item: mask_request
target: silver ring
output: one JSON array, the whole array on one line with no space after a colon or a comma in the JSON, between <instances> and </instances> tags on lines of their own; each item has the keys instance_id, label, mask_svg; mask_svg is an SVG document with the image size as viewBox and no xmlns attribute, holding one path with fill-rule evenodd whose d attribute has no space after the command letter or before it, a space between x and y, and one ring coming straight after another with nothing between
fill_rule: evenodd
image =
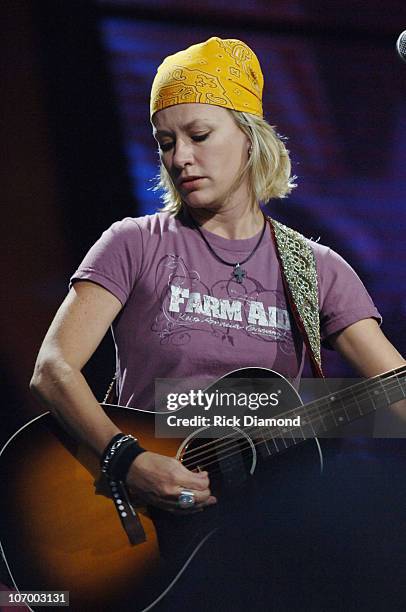
<instances>
[{"instance_id":1,"label":"silver ring","mask_svg":"<svg viewBox=\"0 0 406 612\"><path fill-rule=\"evenodd\" d=\"M192 491L188 490L181 490L181 492L179 496L178 497L178 504L180 508L185 509L193 507L196 501L195 496L195 495Z\"/></svg>"}]
</instances>

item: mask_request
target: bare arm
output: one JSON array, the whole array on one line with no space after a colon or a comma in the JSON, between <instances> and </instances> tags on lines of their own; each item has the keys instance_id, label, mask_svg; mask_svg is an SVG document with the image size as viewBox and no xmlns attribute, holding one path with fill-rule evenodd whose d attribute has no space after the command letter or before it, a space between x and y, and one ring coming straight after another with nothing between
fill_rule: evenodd
<instances>
[{"instance_id":1,"label":"bare arm","mask_svg":"<svg viewBox=\"0 0 406 612\"><path fill-rule=\"evenodd\" d=\"M362 376L371 377L397 367L405 364L406 362L403 358L382 332L374 319L369 318L357 322L329 338L331 344Z\"/></svg>"},{"instance_id":2,"label":"bare arm","mask_svg":"<svg viewBox=\"0 0 406 612\"><path fill-rule=\"evenodd\" d=\"M50 411L79 439L86 444L99 456L114 435L120 431L103 411L81 372L83 367L96 349L114 319L122 308L120 301L108 291L94 283L82 281L75 284L58 311L51 325L40 349L31 383L31 389ZM128 484L137 490L146 501L172 510L175 506L175 501L182 488L189 488L196 491L196 500L201 504L212 503L216 500L211 497L208 487L208 478L206 473L196 474L188 470L179 462L174 459L161 456L151 452L147 452L138 456L132 464L127 479Z\"/></svg>"},{"instance_id":3,"label":"bare arm","mask_svg":"<svg viewBox=\"0 0 406 612\"><path fill-rule=\"evenodd\" d=\"M47 407L82 441L89 445L100 456L109 440L120 431L105 414L89 387L81 372L83 367L96 349L121 307L121 303L109 292L94 283L80 282L73 287L59 309L46 335L38 355L31 384L31 388Z\"/></svg>"}]
</instances>

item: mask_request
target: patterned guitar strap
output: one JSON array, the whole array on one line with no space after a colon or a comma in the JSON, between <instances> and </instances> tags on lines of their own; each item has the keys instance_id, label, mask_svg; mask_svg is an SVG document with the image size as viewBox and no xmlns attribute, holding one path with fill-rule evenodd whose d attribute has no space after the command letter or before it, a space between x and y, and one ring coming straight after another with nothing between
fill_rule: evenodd
<instances>
[{"instance_id":1,"label":"patterned guitar strap","mask_svg":"<svg viewBox=\"0 0 406 612\"><path fill-rule=\"evenodd\" d=\"M314 377L324 377L321 366L321 351L320 328L318 297L318 283L315 257L304 236L279 222L267 217L269 222L279 262L286 295L294 318L306 346L309 356Z\"/></svg>"}]
</instances>

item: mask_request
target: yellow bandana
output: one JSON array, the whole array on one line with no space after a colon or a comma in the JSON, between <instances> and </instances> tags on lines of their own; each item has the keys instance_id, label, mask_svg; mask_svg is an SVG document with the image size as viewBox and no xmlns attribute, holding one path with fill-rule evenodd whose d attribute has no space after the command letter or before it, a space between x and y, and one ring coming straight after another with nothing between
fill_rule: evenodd
<instances>
[{"instance_id":1,"label":"yellow bandana","mask_svg":"<svg viewBox=\"0 0 406 612\"><path fill-rule=\"evenodd\" d=\"M262 103L263 76L259 62L253 51L244 43L235 39L223 39L213 37L206 41L167 57L159 67L152 86L150 105L150 115L164 108L179 104L190 103L205 103L245 112L263 117Z\"/></svg>"}]
</instances>

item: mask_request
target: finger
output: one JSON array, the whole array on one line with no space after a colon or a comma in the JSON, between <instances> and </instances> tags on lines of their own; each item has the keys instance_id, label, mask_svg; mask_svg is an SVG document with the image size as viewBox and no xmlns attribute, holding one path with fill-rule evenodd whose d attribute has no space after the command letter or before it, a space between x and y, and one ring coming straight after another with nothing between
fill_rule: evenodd
<instances>
[{"instance_id":1,"label":"finger","mask_svg":"<svg viewBox=\"0 0 406 612\"><path fill-rule=\"evenodd\" d=\"M198 513L204 511L206 507L213 505L217 503L217 499L211 496L205 503L197 504L189 508L179 508L179 505L175 508L170 507L169 512L179 515L185 515Z\"/></svg>"},{"instance_id":2,"label":"finger","mask_svg":"<svg viewBox=\"0 0 406 612\"><path fill-rule=\"evenodd\" d=\"M210 495L208 499L200 505L203 507L204 507L216 504L217 502L217 498L214 496Z\"/></svg>"},{"instance_id":3,"label":"finger","mask_svg":"<svg viewBox=\"0 0 406 612\"><path fill-rule=\"evenodd\" d=\"M188 513L201 512L206 508L210 506L214 505L217 503L217 499L213 496L209 496L209 498L205 501L201 503L196 504L190 508L183 510L184 513Z\"/></svg>"},{"instance_id":4,"label":"finger","mask_svg":"<svg viewBox=\"0 0 406 612\"><path fill-rule=\"evenodd\" d=\"M146 496L148 503L158 506L165 509L181 509L186 510L179 506L179 498L180 492L179 492L172 496L163 496L151 493ZM194 499L194 504L190 508L200 507L204 505L211 499L216 499L210 494L210 490L204 493L199 493L195 491L190 491L193 495ZM186 508L187 511L189 508Z\"/></svg>"},{"instance_id":5,"label":"finger","mask_svg":"<svg viewBox=\"0 0 406 612\"><path fill-rule=\"evenodd\" d=\"M217 499L213 496L210 495L207 500L202 502L196 503L189 508L180 508L178 500L174 501L169 499L164 499L154 495L151 495L147 503L156 506L166 511L180 515L183 515L201 512L208 506L213 505L217 503Z\"/></svg>"},{"instance_id":6,"label":"finger","mask_svg":"<svg viewBox=\"0 0 406 612\"><path fill-rule=\"evenodd\" d=\"M186 509L179 509L179 508L172 510L169 511L171 514L187 516L186 515L202 513L201 512L205 511L203 507L194 507L196 508Z\"/></svg>"},{"instance_id":7,"label":"finger","mask_svg":"<svg viewBox=\"0 0 406 612\"><path fill-rule=\"evenodd\" d=\"M194 476L198 479L208 477L208 473L205 469L203 471L198 468L189 468L182 463L180 461L178 464L181 469L190 476Z\"/></svg>"},{"instance_id":8,"label":"finger","mask_svg":"<svg viewBox=\"0 0 406 612\"><path fill-rule=\"evenodd\" d=\"M177 500L182 493L186 491L192 493L195 501L195 505L204 503L208 500L211 495L210 489L205 489L202 491L195 490L190 488L187 488L183 486L179 486L174 496L173 497Z\"/></svg>"},{"instance_id":9,"label":"finger","mask_svg":"<svg viewBox=\"0 0 406 612\"><path fill-rule=\"evenodd\" d=\"M179 481L181 481L185 488L196 490L201 490L208 489L209 485L209 480L207 472L196 473L190 471L185 468L179 475Z\"/></svg>"}]
</instances>

